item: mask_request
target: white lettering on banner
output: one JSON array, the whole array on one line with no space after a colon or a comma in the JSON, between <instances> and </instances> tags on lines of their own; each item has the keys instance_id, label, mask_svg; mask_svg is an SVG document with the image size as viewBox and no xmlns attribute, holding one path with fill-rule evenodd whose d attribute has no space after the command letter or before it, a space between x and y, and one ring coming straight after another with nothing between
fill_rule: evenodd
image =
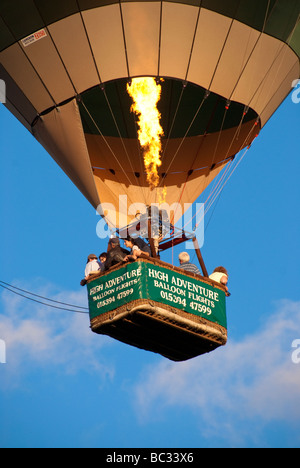
<instances>
[{"instance_id":1,"label":"white lettering on banner","mask_svg":"<svg viewBox=\"0 0 300 468\"><path fill-rule=\"evenodd\" d=\"M150 277L164 281L169 281L169 277L167 273L163 273L163 272L152 269L149 269L148 272L149 277Z\"/></svg>"},{"instance_id":2,"label":"white lettering on banner","mask_svg":"<svg viewBox=\"0 0 300 468\"><path fill-rule=\"evenodd\" d=\"M148 273L148 277L153 279L153 285L155 288L160 290L160 297L165 300L174 304L178 304L184 307L188 306L195 311L210 316L215 308L217 303L219 302L219 293L187 280L174 275L170 276L169 274L153 269L149 268Z\"/></svg>"},{"instance_id":3,"label":"white lettering on banner","mask_svg":"<svg viewBox=\"0 0 300 468\"><path fill-rule=\"evenodd\" d=\"M138 268L131 271L127 271L119 276L107 280L103 283L94 287L90 290L89 294L93 302L97 302L97 309L107 306L117 301L125 298L131 296L134 292L133 286L138 283L139 278L142 274L141 268Z\"/></svg>"},{"instance_id":4,"label":"white lettering on banner","mask_svg":"<svg viewBox=\"0 0 300 468\"><path fill-rule=\"evenodd\" d=\"M186 291L169 284L168 283L160 282L156 280L154 280L154 286L157 288L166 290L171 292L185 297L186 295Z\"/></svg>"},{"instance_id":5,"label":"white lettering on banner","mask_svg":"<svg viewBox=\"0 0 300 468\"><path fill-rule=\"evenodd\" d=\"M89 291L90 305L99 310L108 306L112 309L116 309L139 298L148 299L161 303L169 304L184 311L208 317L217 314L222 303L219 290L211 287L205 283L191 279L171 270L161 269L141 264L136 268L130 269L124 273L124 269L118 272L118 276L103 277L100 284L91 287Z\"/></svg>"},{"instance_id":6,"label":"white lettering on banner","mask_svg":"<svg viewBox=\"0 0 300 468\"><path fill-rule=\"evenodd\" d=\"M90 290L90 296L93 296L104 289L110 288L114 286L116 286L123 282L132 278L136 278L140 276L141 276L142 273L140 268L138 268L138 269L130 271L127 272L115 278L109 280L104 283L106 284L101 284L96 286ZM123 289L122 287L117 287L116 290ZM135 282L132 284L136 284L136 280Z\"/></svg>"}]
</instances>

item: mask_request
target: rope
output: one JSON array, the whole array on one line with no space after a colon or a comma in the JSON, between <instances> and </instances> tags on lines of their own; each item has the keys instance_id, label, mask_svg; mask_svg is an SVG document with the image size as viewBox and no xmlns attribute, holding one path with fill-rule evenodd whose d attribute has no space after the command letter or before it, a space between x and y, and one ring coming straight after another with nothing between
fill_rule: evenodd
<instances>
[{"instance_id":1,"label":"rope","mask_svg":"<svg viewBox=\"0 0 300 468\"><path fill-rule=\"evenodd\" d=\"M102 138L113 156L121 169L122 173L124 174L128 181L129 185L131 185L131 182L125 170L122 166L120 162L114 152L109 143L101 131L99 127L93 117L90 113L87 107L82 99L81 98L81 102L86 112L97 130L99 134ZM120 185L122 185L124 190L124 193L127 193L126 187L123 183L119 181ZM131 203L133 203L133 202L130 198Z\"/></svg>"},{"instance_id":2,"label":"rope","mask_svg":"<svg viewBox=\"0 0 300 468\"><path fill-rule=\"evenodd\" d=\"M192 168L198 156L202 146L204 142L204 138L205 138L209 129L217 107L218 105L218 101L211 115L207 126L200 144L200 146L195 157L191 167L190 170L192 170ZM173 161L178 152L181 147L195 120L209 94L207 93L206 93L192 121L184 138L181 142L177 151L176 152L172 161ZM222 124L221 128L219 132L218 139L214 154L213 159L215 159L215 157L219 142L225 121L228 109L226 107L225 110ZM186 180L183 186L180 194L178 198L178 204L180 204L180 202L183 196L184 191L185 191L189 176L189 172L186 178ZM172 223L174 222L175 214L177 213L174 213L172 221Z\"/></svg>"},{"instance_id":3,"label":"rope","mask_svg":"<svg viewBox=\"0 0 300 468\"><path fill-rule=\"evenodd\" d=\"M115 125L116 127L117 132L121 141L123 148L125 152L130 166L133 173L135 172L131 161L126 147L120 130L116 119L107 95L105 88L104 88L103 92L109 109Z\"/></svg>"},{"instance_id":4,"label":"rope","mask_svg":"<svg viewBox=\"0 0 300 468\"><path fill-rule=\"evenodd\" d=\"M62 302L47 298L43 296L38 295L22 289L5 282L0 281L0 287L14 294L36 303L44 305L51 308L61 310L68 311L76 313L84 314L88 314L88 308L75 305ZM42 299L53 303L67 306L68 308L56 306L51 304L28 297L28 295Z\"/></svg>"},{"instance_id":5,"label":"rope","mask_svg":"<svg viewBox=\"0 0 300 468\"><path fill-rule=\"evenodd\" d=\"M251 143L246 149L244 153L241 157L239 161L230 173L230 170L232 167L234 159L232 159L231 163L227 166L225 171L223 172L222 176L216 185L211 191L206 201L205 200L205 205L207 204L210 198L212 198L212 200L208 206L205 210L204 214L200 221L197 224L194 229L194 232L202 221L203 221L204 217L210 209L213 204L218 196L222 193L225 187L240 164L251 147ZM240 148L240 150L237 154L241 152L247 141L249 137L257 125L257 120L252 127ZM202 207L184 227L183 225L183 229L195 218L202 209ZM218 188L224 178L225 180L219 191ZM229 174L226 180L227 173Z\"/></svg>"},{"instance_id":6,"label":"rope","mask_svg":"<svg viewBox=\"0 0 300 468\"><path fill-rule=\"evenodd\" d=\"M249 149L250 148L247 148L236 165L227 178L224 183L219 190L213 197L205 211L204 215L206 215L209 210L215 201L219 194L221 194L227 184L231 178L238 167L241 163L247 153ZM231 165L228 167L231 168Z\"/></svg>"}]
</instances>

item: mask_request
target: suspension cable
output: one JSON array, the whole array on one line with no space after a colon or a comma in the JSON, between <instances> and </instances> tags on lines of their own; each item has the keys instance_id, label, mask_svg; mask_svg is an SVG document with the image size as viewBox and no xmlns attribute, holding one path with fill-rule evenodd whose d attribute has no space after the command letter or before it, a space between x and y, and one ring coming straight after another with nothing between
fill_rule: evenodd
<instances>
[{"instance_id":1,"label":"suspension cable","mask_svg":"<svg viewBox=\"0 0 300 468\"><path fill-rule=\"evenodd\" d=\"M70 304L55 300L39 295L30 292L22 289L0 280L0 287L14 294L36 303L38 303L54 309L63 310L83 314L88 314L88 308L86 307L79 306L72 304ZM57 306L53 304L58 304L69 307L68 308ZM36 297L44 300L42 301L33 298ZM51 302L52 304L49 304L43 301ZM28 297L32 295L33 297Z\"/></svg>"}]
</instances>

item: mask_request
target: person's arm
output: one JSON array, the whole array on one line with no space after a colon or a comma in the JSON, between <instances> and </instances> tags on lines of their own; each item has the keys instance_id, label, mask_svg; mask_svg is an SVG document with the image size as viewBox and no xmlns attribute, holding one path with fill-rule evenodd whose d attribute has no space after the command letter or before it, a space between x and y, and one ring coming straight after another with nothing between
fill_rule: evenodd
<instances>
[{"instance_id":1,"label":"person's arm","mask_svg":"<svg viewBox=\"0 0 300 468\"><path fill-rule=\"evenodd\" d=\"M132 255L135 260L139 257L140 257L141 253L142 253L140 249L137 245L134 245L132 249Z\"/></svg>"},{"instance_id":2,"label":"person's arm","mask_svg":"<svg viewBox=\"0 0 300 468\"><path fill-rule=\"evenodd\" d=\"M228 282L228 278L225 274L220 280L220 283L225 287L227 294L228 292L229 291L227 286Z\"/></svg>"},{"instance_id":3,"label":"person's arm","mask_svg":"<svg viewBox=\"0 0 300 468\"><path fill-rule=\"evenodd\" d=\"M225 286L227 285L228 281L228 279L226 275L225 275L221 277L220 282L222 284Z\"/></svg>"}]
</instances>

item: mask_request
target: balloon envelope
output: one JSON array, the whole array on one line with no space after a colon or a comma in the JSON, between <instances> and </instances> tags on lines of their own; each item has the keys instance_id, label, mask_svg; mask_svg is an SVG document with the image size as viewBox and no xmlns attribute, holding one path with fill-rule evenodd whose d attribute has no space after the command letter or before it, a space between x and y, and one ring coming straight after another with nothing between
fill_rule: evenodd
<instances>
[{"instance_id":1,"label":"balloon envelope","mask_svg":"<svg viewBox=\"0 0 300 468\"><path fill-rule=\"evenodd\" d=\"M45 148L77 186L94 207L106 203L119 210L119 195L126 195L129 205L138 202L148 205L158 201L160 188L167 187L166 203L180 203L183 213L185 203L192 203L237 153L250 144L291 90L292 82L300 76L299 56L300 52L299 0L184 0L178 1L52 0L9 0L0 3L0 78L6 82L6 105ZM159 189L151 191L147 183L141 151L137 138L136 117L129 111L132 103L126 89L127 81L138 76L164 77L159 107L164 134ZM109 210L106 217L119 227L130 222L135 214L113 218Z\"/></svg>"}]
</instances>

